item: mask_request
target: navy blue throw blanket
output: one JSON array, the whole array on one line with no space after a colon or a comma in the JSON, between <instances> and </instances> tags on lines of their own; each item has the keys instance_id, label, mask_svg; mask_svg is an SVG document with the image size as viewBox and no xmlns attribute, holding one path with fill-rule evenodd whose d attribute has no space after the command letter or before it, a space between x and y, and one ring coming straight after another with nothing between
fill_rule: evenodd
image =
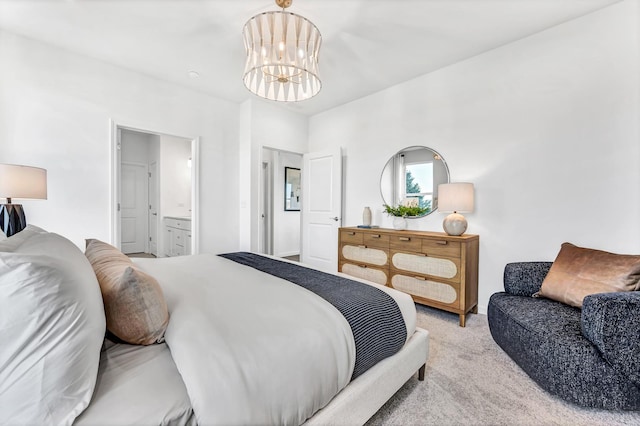
<instances>
[{"instance_id":1,"label":"navy blue throw blanket","mask_svg":"<svg viewBox=\"0 0 640 426\"><path fill-rule=\"evenodd\" d=\"M393 298L378 288L359 282L289 263L246 252L220 254L220 256L297 284L315 293L330 303L340 311L351 327L355 339L356 358L352 381L378 362L398 352L403 346L407 337L406 326L399 307Z\"/></svg>"}]
</instances>

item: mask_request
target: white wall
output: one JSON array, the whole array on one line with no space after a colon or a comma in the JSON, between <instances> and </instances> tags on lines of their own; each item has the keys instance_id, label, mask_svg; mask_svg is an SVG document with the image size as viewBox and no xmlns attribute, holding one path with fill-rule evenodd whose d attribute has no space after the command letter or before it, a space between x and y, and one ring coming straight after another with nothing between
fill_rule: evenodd
<instances>
[{"instance_id":1,"label":"white wall","mask_svg":"<svg viewBox=\"0 0 640 426\"><path fill-rule=\"evenodd\" d=\"M191 141L183 138L165 135L160 135L160 146L161 168L162 171L160 175L161 207L161 216L191 217L191 170L188 166L188 161L191 156Z\"/></svg>"},{"instance_id":2,"label":"white wall","mask_svg":"<svg viewBox=\"0 0 640 426\"><path fill-rule=\"evenodd\" d=\"M459 63L310 118L310 151L334 145L342 146L346 157L345 212L343 225L360 224L363 206L371 206L374 211L374 224L391 227L391 219L382 216L380 194L378 185L380 173L389 157L405 146L425 145L441 153L450 168L452 181L471 181L476 185L476 211L466 215L469 222L468 232L480 235L479 305L481 311L486 311L489 295L502 289L502 272L506 262L532 260L553 260L563 241L618 252L640 253L640 213L639 72L638 13L635 1L625 1ZM441 231L444 214L437 212L425 218L409 221L410 229Z\"/></svg>"},{"instance_id":3,"label":"white wall","mask_svg":"<svg viewBox=\"0 0 640 426\"><path fill-rule=\"evenodd\" d=\"M238 183L228 177L237 175L238 153L238 105L155 79L6 32L0 32L0 161L44 167L48 170L48 200L24 202L28 222L67 236L82 248L86 237L110 240L110 118L125 126L192 138L201 136L200 153L201 163L212 166L200 168L200 250L215 252L238 249L238 215L235 209L223 206L238 206Z\"/></svg>"}]
</instances>

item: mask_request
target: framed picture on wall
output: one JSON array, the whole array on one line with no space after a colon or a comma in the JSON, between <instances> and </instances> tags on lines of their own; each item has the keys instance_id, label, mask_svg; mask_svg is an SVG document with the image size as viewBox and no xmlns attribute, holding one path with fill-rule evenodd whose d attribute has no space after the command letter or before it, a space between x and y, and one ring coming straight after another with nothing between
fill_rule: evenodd
<instances>
[{"instance_id":1,"label":"framed picture on wall","mask_svg":"<svg viewBox=\"0 0 640 426\"><path fill-rule=\"evenodd\" d=\"M296 168L285 167L284 192L284 211L300 211L301 176L301 172L300 169Z\"/></svg>"}]
</instances>

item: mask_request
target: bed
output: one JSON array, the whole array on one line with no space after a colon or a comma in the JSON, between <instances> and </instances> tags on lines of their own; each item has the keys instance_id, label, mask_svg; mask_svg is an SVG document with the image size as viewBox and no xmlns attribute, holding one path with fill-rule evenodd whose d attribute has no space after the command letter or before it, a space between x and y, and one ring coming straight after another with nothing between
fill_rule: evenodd
<instances>
[{"instance_id":1,"label":"bed","mask_svg":"<svg viewBox=\"0 0 640 426\"><path fill-rule=\"evenodd\" d=\"M92 425L165 424L364 424L416 371L422 380L428 352L428 333L416 327L415 307L409 295L359 280L352 286L337 285L337 293L354 293L348 298L325 293L326 283L347 279L337 274L326 274L285 261L252 253L206 254L160 259L137 259L131 269L157 280L170 317L161 336L151 345L135 345L103 338L110 314L93 259L62 237L30 226L19 234L0 242L0 309L11 314L0 318L0 339L11 344L0 356L0 423L26 424L31 423ZM370 308L364 294L371 293L376 301ZM34 290L25 295L20 291L28 286ZM295 283L298 276L306 282Z\"/></svg>"}]
</instances>

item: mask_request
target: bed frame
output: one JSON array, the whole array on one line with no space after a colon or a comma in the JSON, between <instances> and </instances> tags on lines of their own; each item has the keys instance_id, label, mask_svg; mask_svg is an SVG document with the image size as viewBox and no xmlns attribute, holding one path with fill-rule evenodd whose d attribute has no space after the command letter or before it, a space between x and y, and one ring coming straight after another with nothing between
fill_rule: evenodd
<instances>
[{"instance_id":1,"label":"bed frame","mask_svg":"<svg viewBox=\"0 0 640 426\"><path fill-rule=\"evenodd\" d=\"M429 349L429 334L425 329L416 328L416 330L401 351L392 356L381 361L359 377L352 381L338 394L332 399L330 403L306 421L304 425L357 424L362 425L382 407L414 374L418 373L418 380L424 380L424 376Z\"/></svg>"}]
</instances>

